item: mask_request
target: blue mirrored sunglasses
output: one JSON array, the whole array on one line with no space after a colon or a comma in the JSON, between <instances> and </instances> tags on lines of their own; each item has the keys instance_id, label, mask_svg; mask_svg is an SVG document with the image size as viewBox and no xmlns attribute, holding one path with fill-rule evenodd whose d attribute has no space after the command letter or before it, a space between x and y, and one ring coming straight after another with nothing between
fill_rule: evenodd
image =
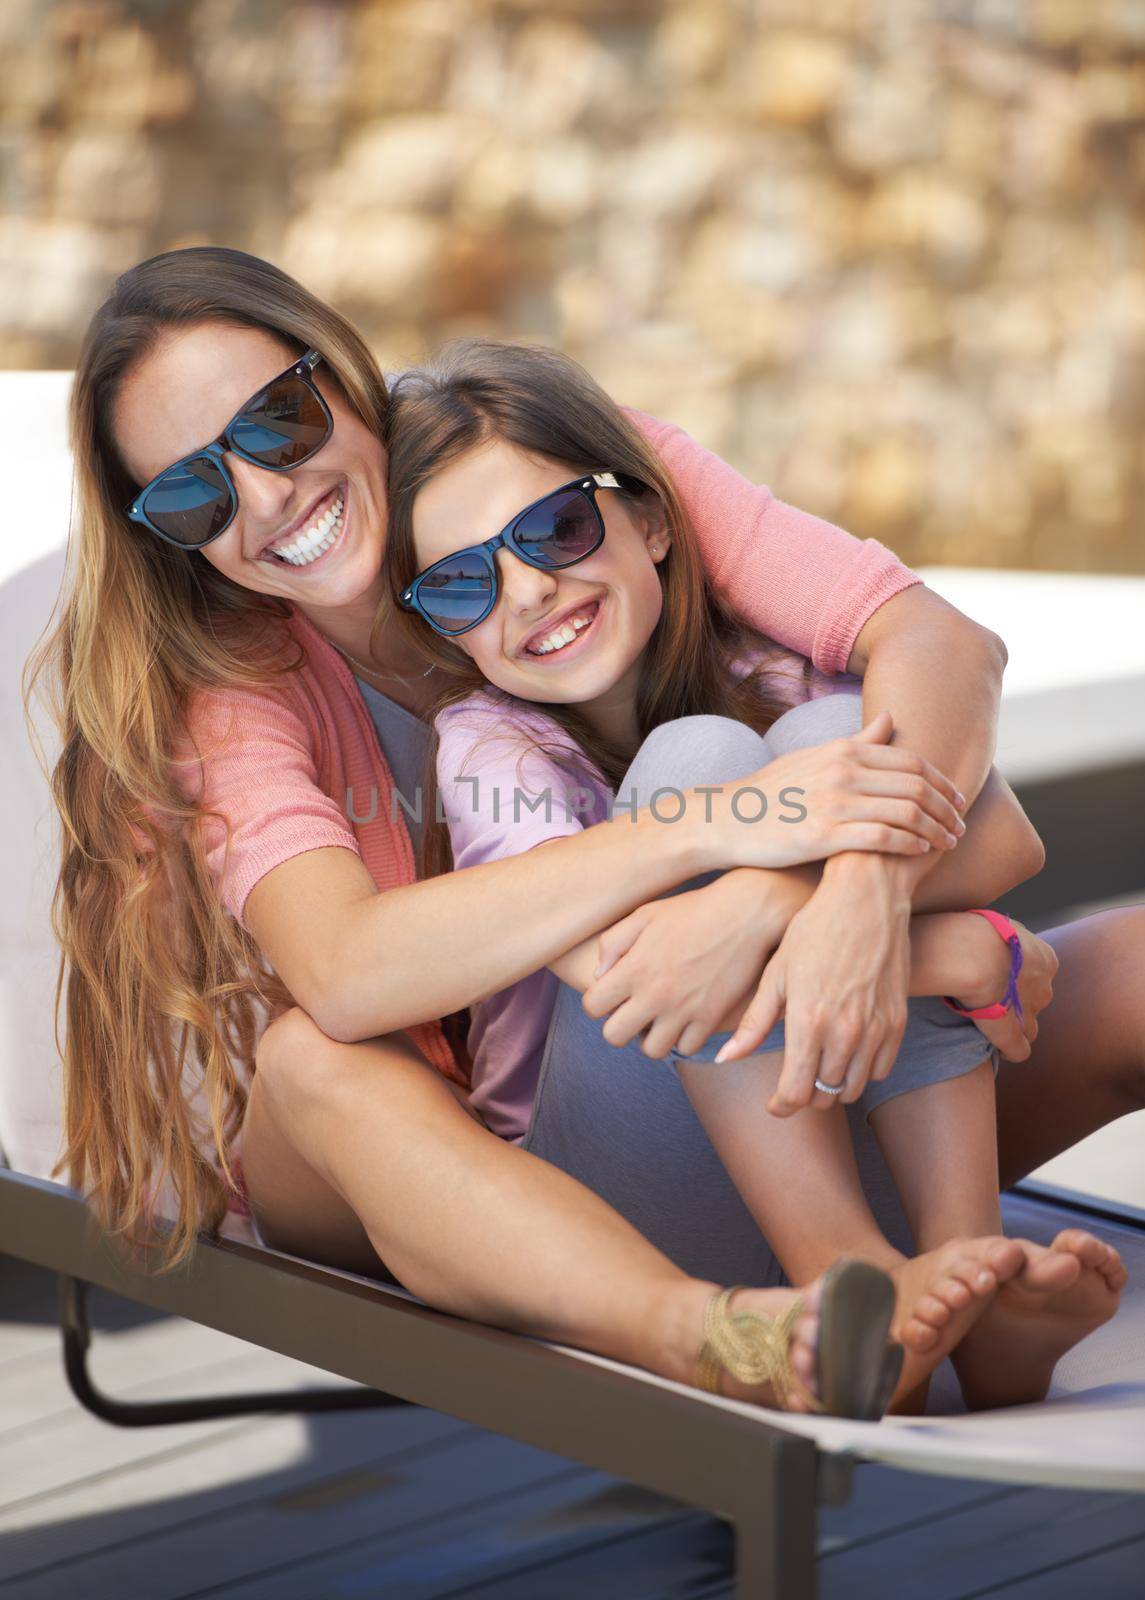
<instances>
[{"instance_id":1,"label":"blue mirrored sunglasses","mask_svg":"<svg viewBox=\"0 0 1145 1600\"><path fill-rule=\"evenodd\" d=\"M334 425L332 415L312 376L322 357L311 349L303 357L261 389L235 415L215 440L171 465L143 487L126 509L127 516L169 543L185 549L199 549L220 536L230 525L238 511L238 495L223 457L228 451L269 471L289 471L311 458L330 440Z\"/></svg>"},{"instance_id":2,"label":"blue mirrored sunglasses","mask_svg":"<svg viewBox=\"0 0 1145 1600\"><path fill-rule=\"evenodd\" d=\"M545 571L571 566L591 555L604 542L605 524L595 497L597 489L630 487L637 492L644 486L632 478L605 470L585 475L555 489L524 508L495 537L457 551L424 569L400 595L400 605L419 614L439 634L453 638L480 624L492 611L498 599L499 581L495 554L503 546L524 563Z\"/></svg>"}]
</instances>

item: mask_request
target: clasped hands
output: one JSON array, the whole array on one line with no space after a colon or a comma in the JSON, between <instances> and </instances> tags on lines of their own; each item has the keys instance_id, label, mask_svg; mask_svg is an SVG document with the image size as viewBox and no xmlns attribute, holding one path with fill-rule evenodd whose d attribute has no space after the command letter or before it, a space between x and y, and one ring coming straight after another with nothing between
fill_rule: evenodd
<instances>
[{"instance_id":1,"label":"clasped hands","mask_svg":"<svg viewBox=\"0 0 1145 1600\"><path fill-rule=\"evenodd\" d=\"M599 936L597 972L582 998L585 1012L603 1020L603 1037L617 1048L637 1040L648 1058L694 1054L715 1033L732 1032L717 1060L739 1060L751 1055L778 1021L784 1021L784 1067L767 1109L779 1117L859 1099L867 1083L890 1075L905 1029L911 969L910 902L893 867L905 850L896 844L893 855L863 854L861 870L819 881L819 862L798 862L787 844L782 867L750 866L726 871L713 882L642 905ZM1008 1061L1024 1060L1037 1034L1037 1015L1050 1001L1057 959L1051 947L1016 921L1025 954L1019 988L1023 1014L974 1024ZM963 1005L980 1006L1002 996L1009 964L1008 948L984 920L964 912L931 919L944 941L958 941L961 971L977 974L977 983L956 994ZM917 813L904 826L932 838L937 815L947 825L953 787L926 762L918 762ZM853 743L863 764L861 736L790 754L764 770L769 780L794 775L791 765ZM849 789L855 772L836 767L837 799ZM831 1097L814 1088L815 1078L844 1085L843 1093Z\"/></svg>"}]
</instances>

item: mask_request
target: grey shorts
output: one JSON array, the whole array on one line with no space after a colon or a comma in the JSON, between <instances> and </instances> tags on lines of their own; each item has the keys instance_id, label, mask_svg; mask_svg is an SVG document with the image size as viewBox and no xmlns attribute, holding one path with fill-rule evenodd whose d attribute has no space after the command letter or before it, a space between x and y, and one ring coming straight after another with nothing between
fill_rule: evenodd
<instances>
[{"instance_id":1,"label":"grey shorts","mask_svg":"<svg viewBox=\"0 0 1145 1600\"><path fill-rule=\"evenodd\" d=\"M787 1279L719 1160L679 1078L675 1061L652 1061L635 1045L617 1049L604 1041L601 1023L583 1013L579 992L561 984L550 1025L532 1117L521 1146L573 1175L607 1200L680 1267L694 1275L728 1283L783 1284ZM690 717L657 728L640 749L619 791L644 803L654 788L732 782L794 748L812 746L856 731L862 724L860 693L843 690L797 707L780 717L763 738L744 726L719 717ZM977 1028L934 997L910 997L906 1029L890 1076L843 1110L848 1118L863 1186L876 1219L895 1247L909 1252L914 1246L895 1188L868 1120L875 1107L895 1095L968 1073L989 1057L997 1074L998 1054ZM783 1023L776 1024L759 1052L784 1048ZM711 1059L727 1035L714 1036L691 1060Z\"/></svg>"}]
</instances>

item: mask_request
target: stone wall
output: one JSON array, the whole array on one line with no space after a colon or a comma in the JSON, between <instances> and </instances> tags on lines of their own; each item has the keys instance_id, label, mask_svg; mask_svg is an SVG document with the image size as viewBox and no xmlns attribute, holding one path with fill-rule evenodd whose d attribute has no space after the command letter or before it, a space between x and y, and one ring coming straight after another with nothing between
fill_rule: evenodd
<instances>
[{"instance_id":1,"label":"stone wall","mask_svg":"<svg viewBox=\"0 0 1145 1600\"><path fill-rule=\"evenodd\" d=\"M385 365L409 364L442 336L466 330L557 343L582 360L617 397L675 420L785 498L894 545L908 561L1145 572L1140 430L1145 407L1145 4L1137 0L692 0L564 0L6 0L0 12L0 312L7 366L70 366L85 322L116 270L179 243L226 242L273 258L360 322Z\"/></svg>"}]
</instances>

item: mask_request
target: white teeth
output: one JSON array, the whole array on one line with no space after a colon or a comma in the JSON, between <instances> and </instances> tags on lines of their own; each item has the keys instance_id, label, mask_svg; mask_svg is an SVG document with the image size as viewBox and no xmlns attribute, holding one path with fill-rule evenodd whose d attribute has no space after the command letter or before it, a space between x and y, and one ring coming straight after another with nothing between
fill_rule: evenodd
<instances>
[{"instance_id":1,"label":"white teeth","mask_svg":"<svg viewBox=\"0 0 1145 1600\"><path fill-rule=\"evenodd\" d=\"M333 505L303 533L284 546L274 547L270 553L296 566L302 566L310 563L332 546L341 530L345 498L340 494Z\"/></svg>"},{"instance_id":2,"label":"white teeth","mask_svg":"<svg viewBox=\"0 0 1145 1600\"><path fill-rule=\"evenodd\" d=\"M535 645L527 647L529 654L547 654L557 650L572 642L580 632L589 626L594 619L595 608L591 614L579 614L571 618Z\"/></svg>"}]
</instances>

